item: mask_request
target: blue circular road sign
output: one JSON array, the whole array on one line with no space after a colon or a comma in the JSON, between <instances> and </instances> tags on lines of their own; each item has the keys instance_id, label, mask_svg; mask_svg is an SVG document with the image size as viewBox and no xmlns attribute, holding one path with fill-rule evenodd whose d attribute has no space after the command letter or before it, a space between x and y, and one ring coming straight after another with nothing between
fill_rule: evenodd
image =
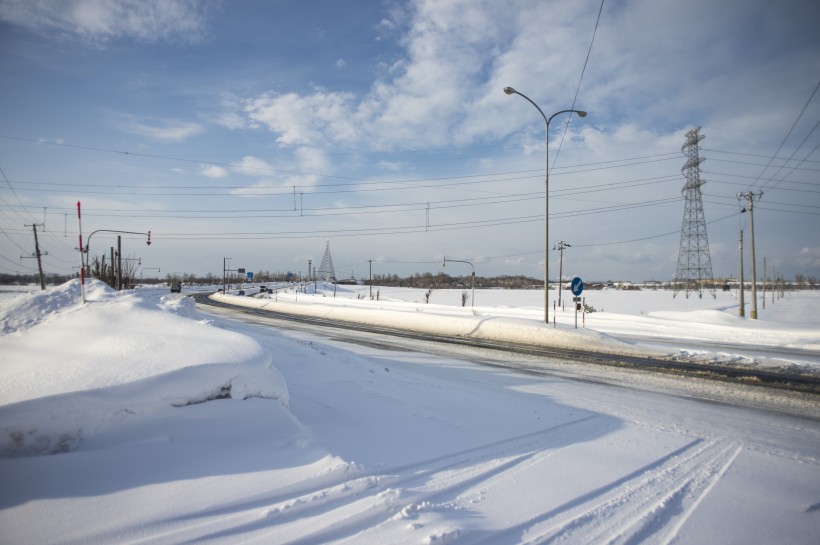
<instances>
[{"instance_id":1,"label":"blue circular road sign","mask_svg":"<svg viewBox=\"0 0 820 545\"><path fill-rule=\"evenodd\" d=\"M571 282L571 291L575 296L579 296L583 291L583 280L579 277L574 277Z\"/></svg>"}]
</instances>

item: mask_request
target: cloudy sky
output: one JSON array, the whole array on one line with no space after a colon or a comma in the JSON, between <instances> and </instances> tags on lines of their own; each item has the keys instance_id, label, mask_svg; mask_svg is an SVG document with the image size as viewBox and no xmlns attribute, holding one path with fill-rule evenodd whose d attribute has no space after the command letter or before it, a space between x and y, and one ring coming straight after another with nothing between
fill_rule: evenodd
<instances>
[{"instance_id":1,"label":"cloudy sky","mask_svg":"<svg viewBox=\"0 0 820 545\"><path fill-rule=\"evenodd\" d=\"M443 257L472 262L478 275L521 274L544 278L545 120L522 96L502 92L509 85L536 103L547 117L566 108L589 111L585 118L560 113L549 124L549 277L559 276L558 242L564 241L563 276L586 279L667 280L676 276L684 212L683 146L687 131L700 126L703 204L714 276L739 276L738 234L751 238L749 219L737 194L754 192L754 221L759 277L765 255L769 274L820 276L820 90L820 4L813 0L689 0L512 0L505 2L470 0L384 1L0 0L0 272L35 272L33 224L37 223L46 272L73 273L79 267L77 201L82 205L82 228L93 255L107 253L117 238L106 231L152 232L150 247L142 235L123 234L123 256L140 260L145 276L182 272L221 275L225 257L234 269L307 272L309 259L318 266L329 240L337 277L375 273L439 272ZM447 274L470 274L468 264L447 264Z\"/></svg>"}]
</instances>

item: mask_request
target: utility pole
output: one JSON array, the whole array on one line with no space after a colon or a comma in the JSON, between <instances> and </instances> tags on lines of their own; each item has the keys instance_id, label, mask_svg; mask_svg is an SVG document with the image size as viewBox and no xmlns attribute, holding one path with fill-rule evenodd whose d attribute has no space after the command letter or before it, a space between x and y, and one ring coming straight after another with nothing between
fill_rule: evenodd
<instances>
[{"instance_id":1,"label":"utility pole","mask_svg":"<svg viewBox=\"0 0 820 545\"><path fill-rule=\"evenodd\" d=\"M84 286L85 280L85 261L83 247L84 249L83 242L81 220L81 201L77 201L78 229L78 233L80 261L80 277L82 300L83 304L86 304L85 290Z\"/></svg>"},{"instance_id":2,"label":"utility pole","mask_svg":"<svg viewBox=\"0 0 820 545\"><path fill-rule=\"evenodd\" d=\"M368 260L369 264L369 285L370 299L372 300L373 296L372 295L372 259Z\"/></svg>"},{"instance_id":3,"label":"utility pole","mask_svg":"<svg viewBox=\"0 0 820 545\"><path fill-rule=\"evenodd\" d=\"M772 266L772 291L771 289L772 295L772 304L774 304L775 300L775 294L778 288L778 280L776 275L774 266Z\"/></svg>"},{"instance_id":4,"label":"utility pole","mask_svg":"<svg viewBox=\"0 0 820 545\"><path fill-rule=\"evenodd\" d=\"M312 260L310 259L308 259L308 271L307 278L309 284L311 280L311 272Z\"/></svg>"},{"instance_id":5,"label":"utility pole","mask_svg":"<svg viewBox=\"0 0 820 545\"><path fill-rule=\"evenodd\" d=\"M115 259L115 251L113 245L110 249L110 258L111 264L110 266L111 270L110 281L110 285L112 288L115 287L116 282Z\"/></svg>"},{"instance_id":6,"label":"utility pole","mask_svg":"<svg viewBox=\"0 0 820 545\"><path fill-rule=\"evenodd\" d=\"M744 272L743 249L743 232L741 229L740 234L739 242L740 258L740 273L739 310L739 316L744 318L745 314L744 284Z\"/></svg>"},{"instance_id":7,"label":"utility pole","mask_svg":"<svg viewBox=\"0 0 820 545\"><path fill-rule=\"evenodd\" d=\"M227 268L227 262L232 258L224 257L223 258L223 288L222 290L223 294L226 293L226 273L228 269Z\"/></svg>"},{"instance_id":8,"label":"utility pole","mask_svg":"<svg viewBox=\"0 0 820 545\"><path fill-rule=\"evenodd\" d=\"M37 226L40 224L35 224L30 225L33 229L35 244L35 253L30 257L35 257L38 263L39 277L42 290L45 290L44 274L43 271L41 257L43 255L47 255L47 252L40 253L38 238L37 233Z\"/></svg>"},{"instance_id":9,"label":"utility pole","mask_svg":"<svg viewBox=\"0 0 820 545\"><path fill-rule=\"evenodd\" d=\"M762 302L762 307L765 311L766 305L766 279L767 281L766 272L766 258L764 255L763 260L763 279Z\"/></svg>"},{"instance_id":10,"label":"utility pole","mask_svg":"<svg viewBox=\"0 0 820 545\"><path fill-rule=\"evenodd\" d=\"M122 290L123 279L122 268L122 263L121 240L121 235L118 235L117 240L117 289Z\"/></svg>"},{"instance_id":11,"label":"utility pole","mask_svg":"<svg viewBox=\"0 0 820 545\"><path fill-rule=\"evenodd\" d=\"M762 191L755 192L742 192L738 194L738 198L746 198L748 202L747 206L741 211L744 212L748 211L750 216L751 250L752 277L752 304L751 319L757 319L756 277L755 246L753 213L754 205L754 199L756 198L760 199L762 196Z\"/></svg>"},{"instance_id":12,"label":"utility pole","mask_svg":"<svg viewBox=\"0 0 820 545\"><path fill-rule=\"evenodd\" d=\"M562 296L563 278L562 274L563 256L563 252L564 248L572 247L571 245L563 241L559 241L553 249L557 249L560 251L559 268L559 279L558 294L559 295L558 302L558 307L562 309Z\"/></svg>"}]
</instances>

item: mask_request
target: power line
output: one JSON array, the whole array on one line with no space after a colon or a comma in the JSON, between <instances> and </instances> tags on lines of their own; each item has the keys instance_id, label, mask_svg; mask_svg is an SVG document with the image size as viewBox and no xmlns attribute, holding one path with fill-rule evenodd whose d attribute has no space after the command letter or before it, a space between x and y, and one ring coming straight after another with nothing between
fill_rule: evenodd
<instances>
[{"instance_id":1,"label":"power line","mask_svg":"<svg viewBox=\"0 0 820 545\"><path fill-rule=\"evenodd\" d=\"M574 244L573 247L592 247L616 245L636 242L675 235L680 235L680 229L676 230L634 239L602 243L580 244ZM709 225L740 215L740 212L735 212L731 214L705 223Z\"/></svg>"},{"instance_id":2,"label":"power line","mask_svg":"<svg viewBox=\"0 0 820 545\"><path fill-rule=\"evenodd\" d=\"M711 172L707 171L702 171L706 174L751 179L755 177L750 176L735 174ZM787 191L809 193L820 193L820 190L789 188L781 188L776 188L780 191ZM717 183L733 185L741 185L745 187L749 187L749 183L744 183L724 181L720 180L710 179L709 181L713 183ZM809 182L784 181L787 183L815 186L818 184Z\"/></svg>"},{"instance_id":3,"label":"power line","mask_svg":"<svg viewBox=\"0 0 820 545\"><path fill-rule=\"evenodd\" d=\"M719 153L731 155L735 155L767 159L779 159L785 162L788 158L757 154L719 150L708 148L701 148L705 151L711 153ZM815 163L820 164L820 160L814 160L804 159L803 162ZM715 161L726 161L721 159L710 156L710 160ZM757 163L741 163L744 164L759 164Z\"/></svg>"},{"instance_id":4,"label":"power line","mask_svg":"<svg viewBox=\"0 0 820 545\"><path fill-rule=\"evenodd\" d=\"M41 189L30 188L23 191L53 192L55 187L69 186L73 193L94 194L120 194L170 196L182 196L188 193L174 193L168 192L154 193L143 191L135 193L124 193L122 189L157 189L174 190L217 189L238 191L251 188L258 189L274 190L278 193L265 192L252 195L290 195L294 189L311 189L310 194L325 194L349 192L364 192L368 189L359 189L363 186L384 185L391 187L373 189L369 191L395 190L394 185L409 184L432 183L455 180L472 180L467 182L435 185L414 185L399 189L410 189L478 184L540 178L539 170L513 171L415 179L368 181L364 180L353 183L317 184L310 186L277 184L273 185L258 184L248 185L176 185L124 184L100 184L65 182L45 182L17 180L14 184L32 186L48 186ZM648 156L572 165L558 168L565 171L554 174L557 176L647 164L677 158L677 154L657 154ZM89 191L77 190L78 187L97 188L104 188L111 191ZM352 185L358 188L354 190L342 190L338 188ZM331 187L332 191L314 191L316 187L320 188ZM199 195L222 195L225 193L201 193ZM526 176L510 177L518 174L526 174ZM490 178L486 180L474 180L477 178ZM239 195L251 195L246 192Z\"/></svg>"},{"instance_id":5,"label":"power line","mask_svg":"<svg viewBox=\"0 0 820 545\"><path fill-rule=\"evenodd\" d=\"M776 157L794 130L812 100L820 87L820 80L817 85L790 129L778 148L773 157ZM762 169L756 181L751 185L756 186L760 178L769 167L773 159L770 159L766 166Z\"/></svg>"},{"instance_id":6,"label":"power line","mask_svg":"<svg viewBox=\"0 0 820 545\"><path fill-rule=\"evenodd\" d=\"M507 203L523 200L542 199L544 194L528 192L501 195L490 197L480 197L432 201L420 201L400 203L386 203L367 205L340 207L336 206L326 207L302 207L298 209L299 213L310 212L333 211L333 215L345 215L344 210L357 210L348 214L375 213L383 213L385 208L401 208L416 210L420 207L434 209L452 208ZM158 215L154 209L89 209L88 215L98 217L114 216L120 217L202 219L209 218L238 218L271 217L271 214L284 214L278 217L291 217L297 209L289 208L274 208L231 210L187 210L169 209ZM588 185L553 191L553 196L559 198L563 195L576 195L594 192L601 192L661 183L677 178L677 175ZM94 213L95 210L104 210L118 214L102 214ZM152 214L142 214L138 212L152 212ZM219 214L217 216L195 214Z\"/></svg>"},{"instance_id":7,"label":"power line","mask_svg":"<svg viewBox=\"0 0 820 545\"><path fill-rule=\"evenodd\" d=\"M575 95L570 109L575 110L577 100L585 71L592 51L604 4L604 0L601 1L593 33L576 89ZM556 164L570 123L573 117L570 114L567 118L553 163Z\"/></svg>"}]
</instances>

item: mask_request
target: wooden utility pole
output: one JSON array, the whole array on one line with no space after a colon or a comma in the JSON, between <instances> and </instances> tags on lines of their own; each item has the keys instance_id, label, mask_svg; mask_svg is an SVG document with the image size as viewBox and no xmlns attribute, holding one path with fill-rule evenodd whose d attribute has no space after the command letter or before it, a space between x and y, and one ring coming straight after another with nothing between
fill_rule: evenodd
<instances>
[{"instance_id":1,"label":"wooden utility pole","mask_svg":"<svg viewBox=\"0 0 820 545\"><path fill-rule=\"evenodd\" d=\"M42 266L41 255L47 255L47 252L40 253L37 231L37 224L32 224L33 231L34 235L35 245L35 253L31 255L37 259L41 289L45 290L44 274Z\"/></svg>"},{"instance_id":2,"label":"wooden utility pole","mask_svg":"<svg viewBox=\"0 0 820 545\"><path fill-rule=\"evenodd\" d=\"M118 235L117 240L117 290L122 290L123 279L122 270L121 244L121 235Z\"/></svg>"},{"instance_id":3,"label":"wooden utility pole","mask_svg":"<svg viewBox=\"0 0 820 545\"><path fill-rule=\"evenodd\" d=\"M744 274L743 251L743 232L741 229L739 239L740 261L740 280L739 297L739 316L744 318L745 314L744 286Z\"/></svg>"}]
</instances>

